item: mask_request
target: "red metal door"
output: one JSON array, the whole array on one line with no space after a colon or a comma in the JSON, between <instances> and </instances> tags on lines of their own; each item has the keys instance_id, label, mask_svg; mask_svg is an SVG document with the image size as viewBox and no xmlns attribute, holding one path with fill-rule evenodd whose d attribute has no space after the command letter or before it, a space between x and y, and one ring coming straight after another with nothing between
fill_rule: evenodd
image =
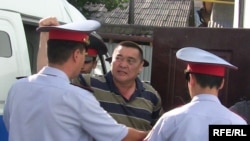
<instances>
[{"instance_id":1,"label":"red metal door","mask_svg":"<svg viewBox=\"0 0 250 141\"><path fill-rule=\"evenodd\" d=\"M238 70L228 70L225 79L226 79L224 88L220 92L219 97L222 103L223 104L228 107L238 101L242 98L250 98L250 33L250 29L243 29L209 28L155 28L154 32L153 41L153 51L152 66L151 83L154 87L160 94L162 98L163 103L163 107L166 111L186 102L189 102L190 100L186 83L184 77L184 70L186 66L182 61L177 60L175 54L177 50L183 47L188 46L192 46L201 48L212 52L227 60L238 67Z\"/></svg>"}]
</instances>

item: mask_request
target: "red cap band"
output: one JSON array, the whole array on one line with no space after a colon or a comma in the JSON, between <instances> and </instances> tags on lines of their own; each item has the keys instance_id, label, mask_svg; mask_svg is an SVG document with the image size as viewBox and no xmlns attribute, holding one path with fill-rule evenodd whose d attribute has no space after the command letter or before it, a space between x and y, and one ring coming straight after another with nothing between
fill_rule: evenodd
<instances>
[{"instance_id":1,"label":"red cap band","mask_svg":"<svg viewBox=\"0 0 250 141\"><path fill-rule=\"evenodd\" d=\"M51 30L49 33L49 39L55 39L64 40L68 40L82 42L88 43L89 37L87 33L77 31L65 30Z\"/></svg>"},{"instance_id":2,"label":"red cap band","mask_svg":"<svg viewBox=\"0 0 250 141\"><path fill-rule=\"evenodd\" d=\"M97 54L97 50L92 48L88 48L87 52L89 56L96 56Z\"/></svg>"},{"instance_id":3,"label":"red cap band","mask_svg":"<svg viewBox=\"0 0 250 141\"><path fill-rule=\"evenodd\" d=\"M188 64L187 69L189 72L198 73L212 75L217 76L221 76L223 77L225 73L225 66L218 65L208 64Z\"/></svg>"}]
</instances>

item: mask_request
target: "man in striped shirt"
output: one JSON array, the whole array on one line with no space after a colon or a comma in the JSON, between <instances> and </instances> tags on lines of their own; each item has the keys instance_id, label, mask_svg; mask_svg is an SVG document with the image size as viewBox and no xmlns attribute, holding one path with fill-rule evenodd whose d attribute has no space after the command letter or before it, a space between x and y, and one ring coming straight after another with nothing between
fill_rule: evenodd
<instances>
[{"instance_id":1,"label":"man in striped shirt","mask_svg":"<svg viewBox=\"0 0 250 141\"><path fill-rule=\"evenodd\" d=\"M111 62L111 71L103 76L90 77L89 75L84 74L79 76L79 83L85 84L85 81L91 87L94 92L95 96L105 110L119 123L125 124L129 127L133 127L137 129L144 130L146 131L151 129L154 124L160 116L162 111L161 103L161 99L158 93L150 84L143 82L138 78L138 74L142 71L143 67L148 66L148 62L143 58L143 54L142 50L140 46L134 42L128 41L124 41L119 43L112 54L112 58L107 59Z\"/></svg>"}]
</instances>

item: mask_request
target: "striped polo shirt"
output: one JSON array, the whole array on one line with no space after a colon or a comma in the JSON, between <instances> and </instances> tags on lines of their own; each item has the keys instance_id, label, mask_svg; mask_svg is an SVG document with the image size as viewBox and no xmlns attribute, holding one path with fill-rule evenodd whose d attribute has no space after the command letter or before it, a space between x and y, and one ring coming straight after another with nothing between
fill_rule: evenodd
<instances>
[{"instance_id":1,"label":"striped polo shirt","mask_svg":"<svg viewBox=\"0 0 250 141\"><path fill-rule=\"evenodd\" d=\"M126 126L131 127L145 131L150 130L160 116L162 111L161 104L161 98L157 92L152 86L145 82L141 82L139 78L136 78L136 89L134 93L129 100L125 99L120 93L113 81L113 77L110 71L105 76L101 76L91 77L87 74L80 75L78 80L81 85L87 85L91 86L95 96L100 103L101 106L119 123L125 124Z\"/></svg>"}]
</instances>

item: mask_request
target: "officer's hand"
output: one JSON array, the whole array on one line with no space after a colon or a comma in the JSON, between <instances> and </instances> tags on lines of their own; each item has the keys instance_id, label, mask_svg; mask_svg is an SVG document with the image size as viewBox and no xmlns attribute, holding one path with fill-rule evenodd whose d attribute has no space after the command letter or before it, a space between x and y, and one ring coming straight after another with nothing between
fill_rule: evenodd
<instances>
[{"instance_id":1,"label":"officer's hand","mask_svg":"<svg viewBox=\"0 0 250 141\"><path fill-rule=\"evenodd\" d=\"M59 25L59 23L56 17L51 16L49 17L44 18L39 21L39 27L44 26L55 26Z\"/></svg>"}]
</instances>

